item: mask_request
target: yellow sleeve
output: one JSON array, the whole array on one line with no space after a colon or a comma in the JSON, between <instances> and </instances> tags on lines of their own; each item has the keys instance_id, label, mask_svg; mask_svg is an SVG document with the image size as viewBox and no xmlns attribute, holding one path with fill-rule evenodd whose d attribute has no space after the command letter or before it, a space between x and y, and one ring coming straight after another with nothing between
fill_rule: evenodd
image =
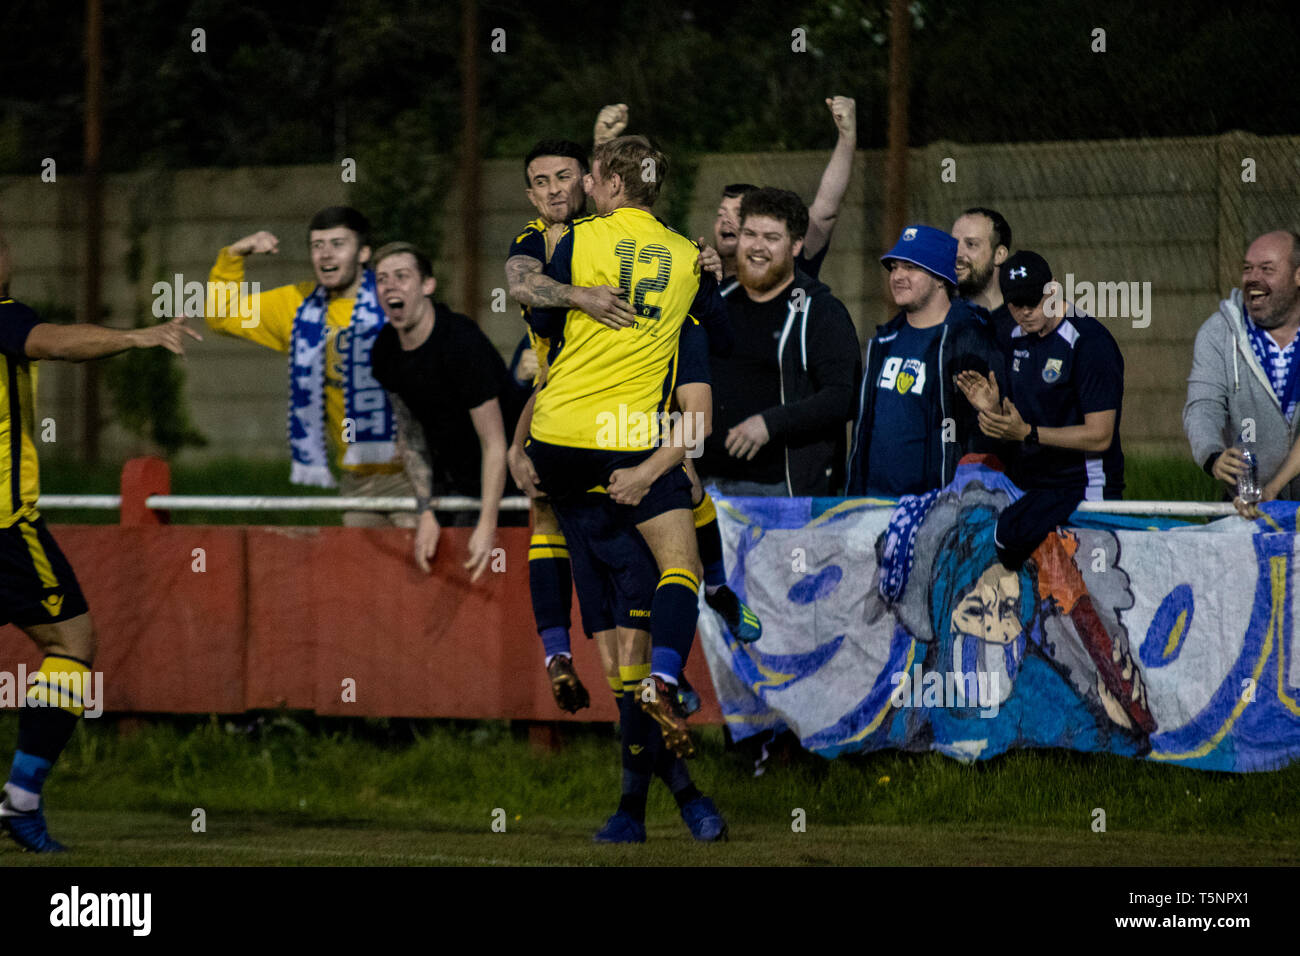
<instances>
[{"instance_id":1,"label":"yellow sleeve","mask_svg":"<svg viewBox=\"0 0 1300 956\"><path fill-rule=\"evenodd\" d=\"M531 347L534 351L537 361L537 369L534 374L532 384L534 388L540 385L545 384L549 368L548 359L550 348L550 339L539 337L530 327L527 332Z\"/></svg>"},{"instance_id":2,"label":"yellow sleeve","mask_svg":"<svg viewBox=\"0 0 1300 956\"><path fill-rule=\"evenodd\" d=\"M285 286L241 298L241 284L244 280L244 258L231 253L223 247L210 273L205 321L215 331L244 338L255 343L283 352L289 350L293 317L313 287L312 283Z\"/></svg>"}]
</instances>

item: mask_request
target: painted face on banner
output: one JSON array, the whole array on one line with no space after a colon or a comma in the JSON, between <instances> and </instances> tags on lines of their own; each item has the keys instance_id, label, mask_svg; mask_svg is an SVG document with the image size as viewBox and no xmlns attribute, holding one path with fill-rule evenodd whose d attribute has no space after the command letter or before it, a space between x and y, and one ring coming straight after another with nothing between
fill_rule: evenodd
<instances>
[{"instance_id":1,"label":"painted face on banner","mask_svg":"<svg viewBox=\"0 0 1300 956\"><path fill-rule=\"evenodd\" d=\"M1023 626L1018 618L1021 590L1019 575L996 562L984 571L973 587L961 599L952 614L951 623L955 632L1000 645L1010 644L1021 633Z\"/></svg>"}]
</instances>

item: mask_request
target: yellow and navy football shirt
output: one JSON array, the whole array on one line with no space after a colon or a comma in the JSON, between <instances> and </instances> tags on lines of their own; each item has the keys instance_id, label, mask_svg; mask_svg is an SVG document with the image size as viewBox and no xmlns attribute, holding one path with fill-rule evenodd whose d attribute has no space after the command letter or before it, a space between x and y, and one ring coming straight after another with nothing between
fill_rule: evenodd
<instances>
[{"instance_id":1,"label":"yellow and navy football shirt","mask_svg":"<svg viewBox=\"0 0 1300 956\"><path fill-rule=\"evenodd\" d=\"M36 385L36 365L28 360L24 344L32 328L42 322L30 308L9 298L0 299L0 352L4 359L4 374L0 376L0 528L10 527L20 520L32 521L39 517L36 507L39 491L38 462L32 435L34 428L34 412L33 403Z\"/></svg>"},{"instance_id":2,"label":"yellow and navy football shirt","mask_svg":"<svg viewBox=\"0 0 1300 956\"><path fill-rule=\"evenodd\" d=\"M535 259L545 268L553 249L548 223L539 217L527 223L523 231L513 240L507 255L507 259L517 256L525 256ZM534 386L545 381L552 343L549 339L538 335L532 328L530 323L528 329L529 344L537 357L538 366L533 378ZM529 307L521 305L521 314L527 324L529 321Z\"/></svg>"},{"instance_id":3,"label":"yellow and navy football shirt","mask_svg":"<svg viewBox=\"0 0 1300 956\"><path fill-rule=\"evenodd\" d=\"M549 257L551 250L548 238L548 223L539 217L528 222L521 233L512 241L506 259L521 255L533 258L545 265Z\"/></svg>"},{"instance_id":4,"label":"yellow and navy football shirt","mask_svg":"<svg viewBox=\"0 0 1300 956\"><path fill-rule=\"evenodd\" d=\"M727 321L712 275L701 278L698 269L698 247L644 210L623 206L608 215L578 220L563 233L544 272L563 284L586 287L613 286L625 290L636 317L633 327L612 330L578 310L535 310L530 319L536 333L562 339L553 354L547 382L537 393L531 435L550 444L583 448L647 449L656 446L660 418L675 387L677 349L683 323L691 313L705 323ZM618 434L612 445L611 432Z\"/></svg>"}]
</instances>

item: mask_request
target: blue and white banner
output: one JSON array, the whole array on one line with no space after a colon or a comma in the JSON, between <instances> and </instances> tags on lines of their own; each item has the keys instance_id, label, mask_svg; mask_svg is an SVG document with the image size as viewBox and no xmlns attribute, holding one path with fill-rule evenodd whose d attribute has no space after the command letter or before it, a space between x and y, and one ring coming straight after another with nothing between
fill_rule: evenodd
<instances>
[{"instance_id":1,"label":"blue and white banner","mask_svg":"<svg viewBox=\"0 0 1300 956\"><path fill-rule=\"evenodd\" d=\"M868 499L725 499L715 494L731 586L763 619L763 637L751 646L736 642L712 613L701 613L700 634L725 719L735 739L788 727L808 749L826 756L876 749L935 750L961 760L985 759L1014 748L1052 747L1116 753L1201 769L1250 771L1280 768L1300 756L1300 660L1296 659L1295 556L1300 519L1295 502L1270 502L1254 525L1233 517L1202 526L1078 515L1081 526L1051 535L1019 572L1008 572L998 561L992 538L997 514L1019 494L1002 474L979 464L963 464L954 483L941 492L895 505Z\"/></svg>"}]
</instances>

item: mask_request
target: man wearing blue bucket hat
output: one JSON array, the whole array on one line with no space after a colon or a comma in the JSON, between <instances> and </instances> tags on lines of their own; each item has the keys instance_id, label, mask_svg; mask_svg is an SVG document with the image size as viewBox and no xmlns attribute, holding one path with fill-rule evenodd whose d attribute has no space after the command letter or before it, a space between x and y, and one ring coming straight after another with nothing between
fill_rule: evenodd
<instances>
[{"instance_id":1,"label":"man wearing blue bucket hat","mask_svg":"<svg viewBox=\"0 0 1300 956\"><path fill-rule=\"evenodd\" d=\"M955 298L957 241L941 230L920 224L908 226L880 261L889 272L888 287L900 312L867 343L856 424L848 466L848 494L894 498L940 488L952 481L958 460L966 453L996 451L997 445L981 433L976 412L954 383L960 371L993 372L1005 382L1004 363L988 329L968 302Z\"/></svg>"}]
</instances>

